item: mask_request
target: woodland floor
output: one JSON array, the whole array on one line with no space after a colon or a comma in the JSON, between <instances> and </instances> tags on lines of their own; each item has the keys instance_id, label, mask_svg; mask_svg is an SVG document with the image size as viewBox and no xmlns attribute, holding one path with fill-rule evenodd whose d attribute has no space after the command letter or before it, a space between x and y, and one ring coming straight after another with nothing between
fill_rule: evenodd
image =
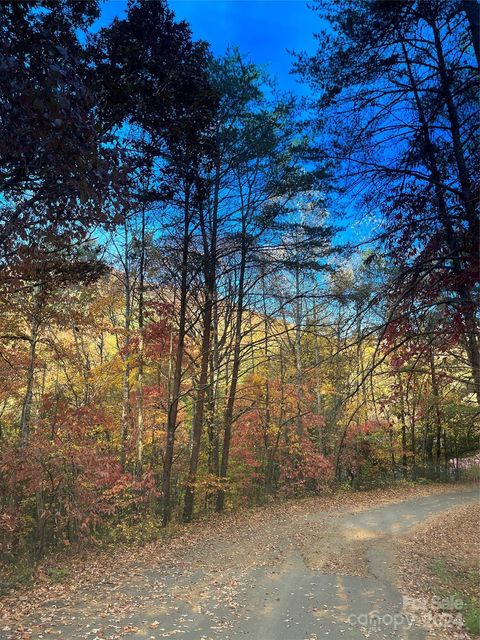
<instances>
[{"instance_id":1,"label":"woodland floor","mask_svg":"<svg viewBox=\"0 0 480 640\"><path fill-rule=\"evenodd\" d=\"M431 625L424 614L428 597L437 593L425 570L432 558L451 563L437 566L467 576L472 589L471 559L479 552L472 529L472 506L479 498L478 488L468 486L425 485L298 500L224 516L183 527L173 538L141 547L131 547L72 556L65 567L64 580L53 584L40 566L35 586L6 595L0 602L0 639L74 639L132 638L194 640L296 640L384 638L425 639L470 637L450 624ZM423 613L406 611L404 605L423 605ZM416 598L406 602L404 595Z\"/></svg>"}]
</instances>

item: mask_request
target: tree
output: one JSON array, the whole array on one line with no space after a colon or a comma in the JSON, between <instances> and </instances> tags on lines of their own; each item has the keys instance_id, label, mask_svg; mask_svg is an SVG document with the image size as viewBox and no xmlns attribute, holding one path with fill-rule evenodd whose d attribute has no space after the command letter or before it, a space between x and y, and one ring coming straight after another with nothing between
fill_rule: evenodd
<instances>
[{"instance_id":1,"label":"tree","mask_svg":"<svg viewBox=\"0 0 480 640\"><path fill-rule=\"evenodd\" d=\"M21 286L18 280L33 262L47 260L58 250L64 256L68 248L77 246L87 237L94 225L108 223L111 212L104 202L111 191L116 172L115 148L105 146L109 139L99 127L96 111L96 71L89 66L90 59L77 34L87 28L98 14L97 2L79 3L66 0L57 3L23 2L5 4L0 20L0 63L2 68L0 94L0 157L1 161L0 184L2 203L0 214L0 254L1 284L7 291Z\"/></svg>"},{"instance_id":2,"label":"tree","mask_svg":"<svg viewBox=\"0 0 480 640\"><path fill-rule=\"evenodd\" d=\"M476 396L480 402L480 373L478 317L478 189L475 183L475 167L478 162L476 91L476 70L470 46L459 46L458 42L472 42L464 3L445 1L404 3L400 9L397 2L343 2L341 9L330 4L322 14L334 26L334 33L322 35L323 46L314 57L300 56L297 67L320 93L320 105L336 128L324 135L334 152L325 151L327 145L317 146L311 157L332 157L350 194L356 192L358 204L386 216L385 228L376 237L398 268L398 274L389 291L396 301L392 323L408 315L413 305L437 305L460 322L455 325L468 357Z\"/></svg>"}]
</instances>

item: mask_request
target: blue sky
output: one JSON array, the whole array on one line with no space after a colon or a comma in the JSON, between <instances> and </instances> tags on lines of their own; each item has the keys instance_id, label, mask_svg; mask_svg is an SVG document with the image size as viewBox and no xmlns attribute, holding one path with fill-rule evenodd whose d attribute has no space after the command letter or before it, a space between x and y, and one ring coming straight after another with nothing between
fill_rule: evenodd
<instances>
[{"instance_id":1,"label":"blue sky","mask_svg":"<svg viewBox=\"0 0 480 640\"><path fill-rule=\"evenodd\" d=\"M298 95L308 95L308 86L299 83L297 78L290 73L294 57L288 51L307 51L313 54L318 46L313 34L325 26L304 0L170 0L169 5L178 19L188 21L195 39L202 39L210 43L213 53L221 56L228 46L238 46L242 53L249 56L254 63L267 66L272 74L276 77L281 90L290 91ZM127 0L108 0L103 3L101 17L94 28L108 25L114 16L123 17L127 4ZM364 225L357 222L358 226L349 227L337 237L342 240L363 237L365 233Z\"/></svg>"},{"instance_id":2,"label":"blue sky","mask_svg":"<svg viewBox=\"0 0 480 640\"><path fill-rule=\"evenodd\" d=\"M306 50L312 52L316 49L313 34L320 26L320 21L304 0L170 0L169 5L179 19L184 19L190 24L195 38L208 41L216 55L222 55L229 45L237 45L242 53L251 57L252 62L267 66L272 74L277 77L280 88L300 94L306 93L306 88L298 83L295 77L291 75L292 57L286 50ZM126 0L107 0L102 7L101 26L108 24L115 15L121 17L126 7Z\"/></svg>"},{"instance_id":3,"label":"blue sky","mask_svg":"<svg viewBox=\"0 0 480 640\"><path fill-rule=\"evenodd\" d=\"M306 51L314 54L318 45L313 34L325 26L315 12L308 8L305 0L169 0L168 5L174 12L178 20L185 20L191 27L194 39L199 39L207 41L215 55L223 55L229 46L237 46L244 55L250 57L253 63L266 66L272 75L277 78L279 88L284 91L289 91L301 96L310 93L307 85L299 83L298 78L290 73L294 58L289 51ZM115 16L122 17L127 7L127 0L107 0L102 6L102 15L96 26L107 26ZM337 235L333 243L337 244L366 235L362 224L355 227L349 227Z\"/></svg>"}]
</instances>

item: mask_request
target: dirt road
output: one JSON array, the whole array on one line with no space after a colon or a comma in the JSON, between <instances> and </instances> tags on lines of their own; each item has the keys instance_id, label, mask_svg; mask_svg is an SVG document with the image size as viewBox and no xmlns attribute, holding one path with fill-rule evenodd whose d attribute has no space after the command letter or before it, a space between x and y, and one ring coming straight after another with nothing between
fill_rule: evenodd
<instances>
[{"instance_id":1,"label":"dirt road","mask_svg":"<svg viewBox=\"0 0 480 640\"><path fill-rule=\"evenodd\" d=\"M194 640L308 640L348 638L354 640L367 637L417 639L430 637L426 630L413 624L402 614L402 594L397 590L392 558L392 540L432 515L478 499L478 491L464 489L419 497L376 507L316 509L314 503L280 512L264 510L261 517L228 522L227 526L210 530L206 524L202 534L189 543L162 550L151 547L139 558L111 559L111 568L101 565L98 578L69 591L62 597L44 602L26 616L4 617L0 624L0 638L58 638L69 639L132 638Z\"/></svg>"}]
</instances>

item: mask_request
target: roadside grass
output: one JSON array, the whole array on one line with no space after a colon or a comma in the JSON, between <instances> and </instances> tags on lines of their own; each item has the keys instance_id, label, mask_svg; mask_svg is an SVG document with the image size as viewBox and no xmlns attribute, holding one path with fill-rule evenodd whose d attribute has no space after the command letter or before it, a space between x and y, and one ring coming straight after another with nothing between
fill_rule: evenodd
<instances>
[{"instance_id":1,"label":"roadside grass","mask_svg":"<svg viewBox=\"0 0 480 640\"><path fill-rule=\"evenodd\" d=\"M21 558L14 564L7 565L3 564L0 573L0 597L5 596L14 590L25 589L33 585L35 581L34 574L34 566L31 561Z\"/></svg>"},{"instance_id":2,"label":"roadside grass","mask_svg":"<svg viewBox=\"0 0 480 640\"><path fill-rule=\"evenodd\" d=\"M447 602L460 602L462 616L464 621L465 628L471 633L475 635L480 635L480 602L478 598L469 594L479 588L479 572L476 570L470 570L466 572L448 571L443 560L437 558L430 567L433 573L438 578L438 590L441 594L442 598ZM462 584L461 590L456 590L452 592L452 585Z\"/></svg>"},{"instance_id":3,"label":"roadside grass","mask_svg":"<svg viewBox=\"0 0 480 640\"><path fill-rule=\"evenodd\" d=\"M0 586L0 597L5 596L13 591L21 589L27 589L35 584L38 578L35 566L30 560L23 559L8 567L2 567ZM43 573L46 581L55 584L63 582L70 577L70 571L66 566L46 566Z\"/></svg>"},{"instance_id":4,"label":"roadside grass","mask_svg":"<svg viewBox=\"0 0 480 640\"><path fill-rule=\"evenodd\" d=\"M69 577L70 573L69 569L65 567L51 567L46 572L49 579L54 583L61 582L68 577Z\"/></svg>"},{"instance_id":5,"label":"roadside grass","mask_svg":"<svg viewBox=\"0 0 480 640\"><path fill-rule=\"evenodd\" d=\"M480 636L480 558L478 542L480 535L480 516L477 504L456 508L446 513L431 518L400 539L397 545L397 561L401 569L399 573L402 577L401 590L411 596L426 599L430 602L445 602L447 610L450 602L458 602L466 631L473 636Z\"/></svg>"},{"instance_id":6,"label":"roadside grass","mask_svg":"<svg viewBox=\"0 0 480 640\"><path fill-rule=\"evenodd\" d=\"M464 613L464 620L467 630L476 635L480 635L480 604L478 600L473 601L469 601Z\"/></svg>"}]
</instances>

